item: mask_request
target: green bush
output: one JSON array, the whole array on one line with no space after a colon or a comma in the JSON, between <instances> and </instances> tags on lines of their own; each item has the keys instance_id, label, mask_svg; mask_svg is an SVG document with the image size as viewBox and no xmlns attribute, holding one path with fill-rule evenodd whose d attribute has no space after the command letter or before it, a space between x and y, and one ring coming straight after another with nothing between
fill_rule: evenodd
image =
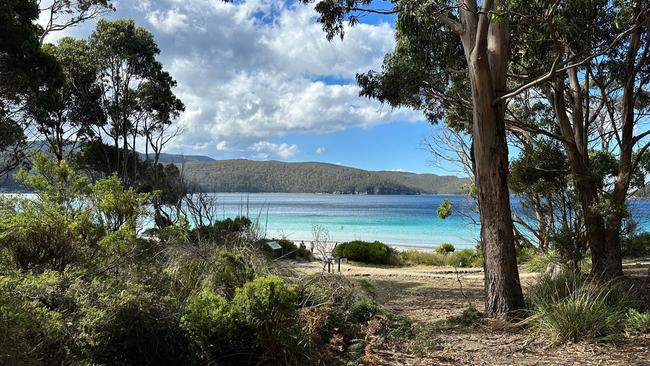
<instances>
[{"instance_id":1,"label":"green bush","mask_svg":"<svg viewBox=\"0 0 650 366\"><path fill-rule=\"evenodd\" d=\"M442 254L444 254L451 253L455 251L455 248L453 244L449 243L443 243L438 247L436 248L436 252Z\"/></svg>"},{"instance_id":2,"label":"green bush","mask_svg":"<svg viewBox=\"0 0 650 366\"><path fill-rule=\"evenodd\" d=\"M194 242L209 242L220 245L223 245L244 235L252 226L252 221L247 217L239 216L234 219L228 218L217 221L211 225L203 225L195 228L190 231L190 240Z\"/></svg>"},{"instance_id":3,"label":"green bush","mask_svg":"<svg viewBox=\"0 0 650 366\"><path fill-rule=\"evenodd\" d=\"M389 246L383 243L377 241L373 242L355 241L338 244L332 251L332 253L335 257L348 258L349 260L372 264L400 265L400 258L395 250Z\"/></svg>"},{"instance_id":4,"label":"green bush","mask_svg":"<svg viewBox=\"0 0 650 366\"><path fill-rule=\"evenodd\" d=\"M84 317L85 321L96 321L95 315L101 314L101 318L96 322L93 330L99 335L96 339L97 343L90 347L92 362L97 364L128 365L172 365L185 364L190 365L194 363L195 357L190 353L188 340L178 323L178 313L179 309L174 301L148 289L142 285L128 284L124 289L110 298L94 315L91 311Z\"/></svg>"},{"instance_id":5,"label":"green bush","mask_svg":"<svg viewBox=\"0 0 650 366\"><path fill-rule=\"evenodd\" d=\"M377 303L366 297L361 297L354 301L348 311L348 317L352 322L357 323L365 323L377 315L382 313L383 308L377 304Z\"/></svg>"},{"instance_id":6,"label":"green bush","mask_svg":"<svg viewBox=\"0 0 650 366\"><path fill-rule=\"evenodd\" d=\"M632 334L645 334L650 333L650 312L646 312L642 313L635 309L629 309L627 316L627 320L626 331Z\"/></svg>"},{"instance_id":7,"label":"green bush","mask_svg":"<svg viewBox=\"0 0 650 366\"><path fill-rule=\"evenodd\" d=\"M311 252L305 248L300 248L295 245L292 241L284 239L261 239L256 242L256 246L262 250L265 253L272 258L277 258L282 256L283 258L296 259L300 258L301 259L312 260L313 256ZM282 248L281 252L278 250L274 251L266 244L270 241L276 241Z\"/></svg>"},{"instance_id":8,"label":"green bush","mask_svg":"<svg viewBox=\"0 0 650 366\"><path fill-rule=\"evenodd\" d=\"M542 276L537 284L530 289L528 295L532 313L532 321L536 329L547 334L552 338L559 341L602 340L612 339L622 334L625 328L627 313L630 308L636 306L636 299L631 289L621 282L614 281L599 283L586 281L580 274L568 273L553 279L547 276Z\"/></svg>"},{"instance_id":9,"label":"green bush","mask_svg":"<svg viewBox=\"0 0 650 366\"><path fill-rule=\"evenodd\" d=\"M20 278L4 276L0 276L0 365L27 365L60 364L64 363L64 356L63 349L65 333L64 319L60 313L52 310L46 305L47 301L51 301L60 281L60 277L57 273L48 271L38 275L27 275Z\"/></svg>"},{"instance_id":10,"label":"green bush","mask_svg":"<svg viewBox=\"0 0 650 366\"><path fill-rule=\"evenodd\" d=\"M623 239L622 244L623 256L630 258L641 258L650 256L650 233L646 232L637 234L631 235Z\"/></svg>"},{"instance_id":11,"label":"green bush","mask_svg":"<svg viewBox=\"0 0 650 366\"><path fill-rule=\"evenodd\" d=\"M217 250L214 255L212 261L212 270L209 276L209 285L214 289L219 291L227 298L231 299L234 295L237 288L242 287L245 283L253 280L255 276L254 269L243 253L230 250Z\"/></svg>"},{"instance_id":12,"label":"green bush","mask_svg":"<svg viewBox=\"0 0 650 366\"><path fill-rule=\"evenodd\" d=\"M208 361L219 362L228 357L242 347L237 338L238 326L236 320L236 314L226 299L212 290L207 289L202 292L191 297L186 304L180 319L181 327L186 331L190 338Z\"/></svg>"},{"instance_id":13,"label":"green bush","mask_svg":"<svg viewBox=\"0 0 650 366\"><path fill-rule=\"evenodd\" d=\"M450 324L455 325L466 326L470 326L480 322L484 320L484 315L478 310L474 307L469 307L462 311L462 315L450 317L447 321Z\"/></svg>"},{"instance_id":14,"label":"green bush","mask_svg":"<svg viewBox=\"0 0 650 366\"><path fill-rule=\"evenodd\" d=\"M517 246L516 249L517 263L519 264L523 264L529 262L538 252L535 248L526 246L527 247L523 247Z\"/></svg>"},{"instance_id":15,"label":"green bush","mask_svg":"<svg viewBox=\"0 0 650 366\"><path fill-rule=\"evenodd\" d=\"M236 290L231 302L211 290L205 290L199 294L191 297L186 305L181 318L181 324L204 356L210 363L227 364L299 364L310 351L299 328L296 308L297 288L276 276L271 275L259 277Z\"/></svg>"},{"instance_id":16,"label":"green bush","mask_svg":"<svg viewBox=\"0 0 650 366\"><path fill-rule=\"evenodd\" d=\"M482 266L482 257L476 253L477 252L472 249L467 248L460 251L448 254L446 261L447 265L455 267L471 267Z\"/></svg>"}]
</instances>

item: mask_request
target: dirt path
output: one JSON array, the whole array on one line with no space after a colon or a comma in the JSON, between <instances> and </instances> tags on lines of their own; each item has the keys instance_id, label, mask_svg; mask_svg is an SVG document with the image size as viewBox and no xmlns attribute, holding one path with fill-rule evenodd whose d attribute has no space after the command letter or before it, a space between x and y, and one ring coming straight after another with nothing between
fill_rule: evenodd
<instances>
[{"instance_id":1,"label":"dirt path","mask_svg":"<svg viewBox=\"0 0 650 366\"><path fill-rule=\"evenodd\" d=\"M397 268L380 268L348 264L341 267L341 274L355 278L370 291L377 301L398 313L407 316L420 331L416 344L390 349L379 348L371 350L377 357L374 363L389 365L650 365L650 335L628 338L616 343L555 345L534 334L526 327L515 327L495 321L486 321L481 324L469 326L449 325L449 319L460 315L470 304L481 310L484 298L483 275L480 269L470 269L457 274L452 268L419 267ZM522 282L525 287L534 282L537 274L522 273ZM303 266L303 270L311 271L318 268L310 264ZM647 269L642 269L630 274L643 274Z\"/></svg>"}]
</instances>

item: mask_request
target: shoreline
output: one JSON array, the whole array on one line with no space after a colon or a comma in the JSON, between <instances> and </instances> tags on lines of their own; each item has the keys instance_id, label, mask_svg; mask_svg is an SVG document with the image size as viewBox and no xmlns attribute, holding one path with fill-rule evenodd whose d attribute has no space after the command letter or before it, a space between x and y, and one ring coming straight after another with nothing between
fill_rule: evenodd
<instances>
[{"instance_id":1,"label":"shoreline","mask_svg":"<svg viewBox=\"0 0 650 366\"><path fill-rule=\"evenodd\" d=\"M421 244L397 244L382 242L387 245L394 249L402 251L409 250L414 250L424 252L435 252L436 248L442 244L431 245ZM289 240L299 247L302 241L309 250L310 244L313 240L302 240L288 239L285 240ZM459 244L451 243L456 247L460 249L475 248L475 244ZM329 247L329 251L337 244L347 242L349 241L334 241L330 240L325 242Z\"/></svg>"}]
</instances>

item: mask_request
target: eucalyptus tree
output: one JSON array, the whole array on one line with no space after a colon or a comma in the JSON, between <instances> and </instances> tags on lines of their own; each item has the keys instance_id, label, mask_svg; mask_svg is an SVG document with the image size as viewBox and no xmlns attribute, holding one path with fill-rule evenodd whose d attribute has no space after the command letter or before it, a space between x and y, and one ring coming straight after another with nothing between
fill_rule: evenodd
<instances>
[{"instance_id":1,"label":"eucalyptus tree","mask_svg":"<svg viewBox=\"0 0 650 366\"><path fill-rule=\"evenodd\" d=\"M111 141L115 150L121 152L111 170L118 172L126 185L132 183L137 174L137 164L130 164L129 159L137 159L136 146L138 137L143 133L170 124L184 109L184 105L173 93L176 82L163 68L157 57L160 52L152 34L143 28L135 26L133 20L120 20L112 21L100 20L95 31L89 38L91 56L97 66L98 74L97 81L100 103L105 123L97 126L96 132L100 139L107 139ZM129 171L128 166L133 167L134 171ZM146 124L148 129L143 130Z\"/></svg>"},{"instance_id":2,"label":"eucalyptus tree","mask_svg":"<svg viewBox=\"0 0 650 366\"><path fill-rule=\"evenodd\" d=\"M61 31L79 24L85 21L99 17L114 10L114 8L112 0L38 0L38 10L39 14L45 21L39 37L40 42L43 43L46 37L51 33Z\"/></svg>"},{"instance_id":3,"label":"eucalyptus tree","mask_svg":"<svg viewBox=\"0 0 650 366\"><path fill-rule=\"evenodd\" d=\"M58 45L43 45L43 50L54 58L61 66L63 72L62 77L43 90L37 90L30 97L28 107L32 128L36 130L48 145L49 151L59 162L65 159L69 159L80 143L95 137L93 127L104 124L104 116L100 107L100 89L96 82L98 72L97 67L90 54L90 50L87 41L67 37L59 41Z\"/></svg>"},{"instance_id":4,"label":"eucalyptus tree","mask_svg":"<svg viewBox=\"0 0 650 366\"><path fill-rule=\"evenodd\" d=\"M516 261L513 227L507 182L508 170L508 147L506 138L505 101L499 98L507 92L507 71L510 49L509 35L510 1L496 0L431 1L427 2L409 1L386 2L390 8L385 9L375 8L376 3L368 1L350 1L324 0L315 5L324 29L330 39L337 35L343 36L345 20L356 25L363 13L397 14L396 50L385 57L382 73L370 73L357 77L363 89L362 94L398 106L403 105L424 109L427 117L434 122L444 117L450 124L462 124L473 132L472 155L481 225L481 240L484 252L485 285L487 294L486 311L489 316L500 317L512 315L525 306Z\"/></svg>"},{"instance_id":5,"label":"eucalyptus tree","mask_svg":"<svg viewBox=\"0 0 650 366\"><path fill-rule=\"evenodd\" d=\"M512 113L513 120L537 133L560 141L566 152L574 180L592 260L592 276L622 276L622 263L620 239L622 223L625 216L625 202L633 179L640 171L643 156L649 145L644 140L650 133L649 127L642 121L648 110L646 86L649 80L647 57L649 51L648 28L650 5L645 2L594 0L590 1L567 1L556 7L543 25L523 21L517 24L516 36L521 38L517 59L513 60L512 73L516 75L542 75L525 84L531 89L526 102L514 106L542 104L551 109L553 119L537 118L545 108L533 110L524 108L528 113ZM530 1L527 5L540 11L545 7L542 2Z\"/></svg>"},{"instance_id":6,"label":"eucalyptus tree","mask_svg":"<svg viewBox=\"0 0 650 366\"><path fill-rule=\"evenodd\" d=\"M20 163L25 147L25 119L24 102L26 98L32 91L45 88L50 81L59 77L59 70L55 60L40 49L39 37L41 30L35 23L39 16L37 1L29 0L3 0L0 4L0 174L10 171Z\"/></svg>"}]
</instances>

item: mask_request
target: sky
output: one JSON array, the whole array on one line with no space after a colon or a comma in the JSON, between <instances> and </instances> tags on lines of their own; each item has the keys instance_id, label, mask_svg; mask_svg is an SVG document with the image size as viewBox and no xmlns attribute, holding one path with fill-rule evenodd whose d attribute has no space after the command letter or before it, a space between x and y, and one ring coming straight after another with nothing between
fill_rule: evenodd
<instances>
[{"instance_id":1,"label":"sky","mask_svg":"<svg viewBox=\"0 0 650 366\"><path fill-rule=\"evenodd\" d=\"M174 93L185 103L186 109L177 122L184 132L169 145L167 152L206 155L216 159L244 158L261 160L302 161L321 161L372 170L396 170L422 173L455 174L454 167L432 163L430 154L422 148L422 142L438 129L425 121L421 112L405 109L395 109L358 95L359 89L354 77L357 73L380 69L384 55L394 48L394 18L374 16L364 18L360 24L347 30L344 40L327 41L312 6L278 0L249 0L233 3L214 0L120 0L115 3L116 11L105 18L130 18L153 33L161 51L160 60L166 69L179 83ZM94 20L53 35L46 41L55 43L62 36L87 37L94 28Z\"/></svg>"}]
</instances>

